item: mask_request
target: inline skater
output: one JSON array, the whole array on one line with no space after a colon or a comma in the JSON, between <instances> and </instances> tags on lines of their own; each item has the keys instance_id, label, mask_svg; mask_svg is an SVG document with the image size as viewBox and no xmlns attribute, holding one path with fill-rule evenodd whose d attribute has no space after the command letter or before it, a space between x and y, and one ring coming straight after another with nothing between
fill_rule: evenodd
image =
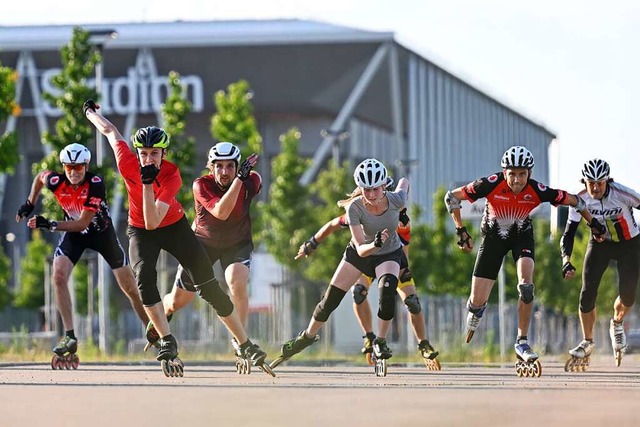
<instances>
[{"instance_id":1,"label":"inline skater","mask_svg":"<svg viewBox=\"0 0 640 427\"><path fill-rule=\"evenodd\" d=\"M44 186L53 193L64 214L64 220L59 221L51 220L40 215L33 216L26 221L29 228L40 228L51 232L58 231L63 233L54 252L52 278L54 285L57 306L66 334L53 349L54 355L51 364L53 369L70 366L76 369L80 361L77 355L78 341L74 330L72 301L68 286L68 280L74 267L86 249L92 249L99 253L110 266L121 289L127 297L136 313L145 325L149 320L141 302L134 276L124 251L115 232L107 205L105 185L101 177L89 171L91 152L82 144L74 143L66 146L60 151L59 158L64 170L63 174L47 170L37 174L32 183L31 190L25 202L18 210L16 216L17 222L31 214Z\"/></svg>"},{"instance_id":2,"label":"inline skater","mask_svg":"<svg viewBox=\"0 0 640 427\"><path fill-rule=\"evenodd\" d=\"M405 207L410 182L404 178L400 179L395 192L385 192L387 180L387 168L377 159L366 159L357 166L354 172L354 178L357 188L349 199L338 201L338 206L345 207L351 235L351 239L323 297L315 310L308 327L297 336L283 345L281 356L272 362L273 367L295 355L319 339L316 334L342 300L346 293L363 273L371 277L377 277L380 291L378 318L378 334L373 343L373 352L378 360L385 360L392 356L392 352L387 343L386 337L395 313L395 299L402 256L402 245L396 231L400 210ZM380 373L376 367L376 374L386 376L386 370Z\"/></svg>"},{"instance_id":3,"label":"inline skater","mask_svg":"<svg viewBox=\"0 0 640 427\"><path fill-rule=\"evenodd\" d=\"M640 270L640 232L632 209L640 209L640 193L610 179L610 166L606 161L596 158L583 163L581 183L586 187L577 195L584 201L589 212L605 224L606 232L603 237L589 239L583 265L582 286L579 303L579 314L584 339L574 348L569 351L571 357L565 366L565 371L586 370L589 364L589 358L594 348L593 331L596 320L596 298L601 279L611 260L617 261L619 293L613 304L613 317L610 321L610 335L616 366L619 366L626 347L626 337L623 324L625 316L634 304ZM562 274L565 279L572 279L577 271L571 262L575 234L580 222L580 216L574 209L570 209L569 216L561 242L561 250L563 263Z\"/></svg>"}]
</instances>

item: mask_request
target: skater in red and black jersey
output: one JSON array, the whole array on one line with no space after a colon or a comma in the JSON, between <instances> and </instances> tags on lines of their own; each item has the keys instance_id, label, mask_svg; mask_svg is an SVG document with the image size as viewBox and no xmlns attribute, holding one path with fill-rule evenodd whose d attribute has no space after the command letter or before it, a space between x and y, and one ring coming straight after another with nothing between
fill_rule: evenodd
<instances>
[{"instance_id":1,"label":"skater in red and black jersey","mask_svg":"<svg viewBox=\"0 0 640 427\"><path fill-rule=\"evenodd\" d=\"M212 267L216 261L220 261L230 293L231 299L245 328L248 322L249 306L248 281L253 245L251 226L250 207L253 199L261 190L262 180L260 175L251 169L257 164L258 157L255 153L240 163L241 157L240 149L234 144L227 142L219 142L209 150L207 165L210 173L195 180L193 186L196 216L193 226L196 236L206 251ZM172 291L163 298L165 314L169 317L193 300L196 291L193 281L181 266L178 270ZM158 339L158 334L149 327L147 337L151 344ZM231 340L237 350L237 342Z\"/></svg>"},{"instance_id":2,"label":"skater in red and black jersey","mask_svg":"<svg viewBox=\"0 0 640 427\"><path fill-rule=\"evenodd\" d=\"M237 311L229 297L220 287L214 276L207 254L189 226L182 207L175 197L182 184L181 173L175 164L164 159L169 145L169 137L163 129L153 126L139 128L131 138L137 153L132 152L129 146L115 126L103 116L97 113L99 106L89 99L83 106L83 113L107 139L114 152L118 168L125 182L129 200L128 233L130 241L129 252L143 304L160 337L160 347L157 359L163 362L163 369L166 375L182 374L182 363L177 359L178 351L177 341L171 333L157 285L157 274L156 265L160 250L165 250L173 256L187 272L194 282L194 287L202 298L215 309L220 319L239 343L243 355L255 365L262 366L267 354L248 339ZM238 170L238 175L245 174L240 178L245 180L251 170ZM167 364L171 371L166 371Z\"/></svg>"},{"instance_id":3,"label":"skater in red and black jersey","mask_svg":"<svg viewBox=\"0 0 640 427\"><path fill-rule=\"evenodd\" d=\"M531 211L542 203L547 202L555 206L562 205L572 205L587 221L596 235L605 233L604 226L592 217L586 209L583 200L562 190L552 189L531 178L531 171L534 165L533 154L523 146L513 146L504 153L501 162L502 171L477 180L466 185L447 192L445 198L445 203L454 221L459 240L458 245L461 249L468 252L472 250L474 242L462 222L460 211L462 198L472 202L486 197L486 205L481 224L482 241L479 248L473 273L471 294L467 306L469 311L467 319L467 342L470 341L484 313L491 290L501 266L504 257L510 250L517 266L519 299L518 304L518 334L515 345L517 357L531 368L531 363L536 362L538 355L532 351L528 344L527 335L533 308L534 290L533 280L535 255L533 225L530 216ZM540 369L539 362L536 363L537 371L529 372L539 377Z\"/></svg>"},{"instance_id":4,"label":"skater in red and black jersey","mask_svg":"<svg viewBox=\"0 0 640 427\"><path fill-rule=\"evenodd\" d=\"M82 255L85 249L92 249L100 253L111 268L120 287L130 300L132 306L145 325L149 320L142 305L133 274L124 251L117 237L109 214L104 183L101 177L89 172L90 152L84 145L73 143L61 150L59 157L64 169L64 173L49 171L40 172L33 181L30 193L25 203L18 210L15 221L19 221L31 214L44 186L54 194L64 213L64 221L51 220L39 215L31 217L27 222L28 227L63 232L54 253L52 276L58 308L66 334L54 349L55 353L61 357L68 353L73 354L77 351L77 340L74 330L71 298L67 285L71 271Z\"/></svg>"}]
</instances>

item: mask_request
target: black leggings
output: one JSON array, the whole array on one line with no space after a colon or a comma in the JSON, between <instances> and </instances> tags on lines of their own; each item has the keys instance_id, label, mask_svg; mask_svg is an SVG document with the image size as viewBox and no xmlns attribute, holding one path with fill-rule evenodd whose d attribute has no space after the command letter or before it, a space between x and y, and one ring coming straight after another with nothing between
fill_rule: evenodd
<instances>
[{"instance_id":1,"label":"black leggings","mask_svg":"<svg viewBox=\"0 0 640 427\"><path fill-rule=\"evenodd\" d=\"M627 307L632 307L635 301L637 285L640 274L640 235L627 241L615 242L607 241L600 243L589 240L585 256L582 279L583 283L580 296L580 311L584 313L591 312L595 307L597 294L601 279L611 260L616 260L619 279L619 293L622 303Z\"/></svg>"},{"instance_id":2,"label":"black leggings","mask_svg":"<svg viewBox=\"0 0 640 427\"><path fill-rule=\"evenodd\" d=\"M130 240L129 255L144 306L152 306L162 301L157 286L157 274L156 265L160 250L165 250L173 256L190 276L199 293L217 312L219 316L226 317L232 313L233 305L228 295L223 292L215 278L207 255L191 229L185 216L182 219L171 225L153 230L147 230L129 225L127 232Z\"/></svg>"}]
</instances>

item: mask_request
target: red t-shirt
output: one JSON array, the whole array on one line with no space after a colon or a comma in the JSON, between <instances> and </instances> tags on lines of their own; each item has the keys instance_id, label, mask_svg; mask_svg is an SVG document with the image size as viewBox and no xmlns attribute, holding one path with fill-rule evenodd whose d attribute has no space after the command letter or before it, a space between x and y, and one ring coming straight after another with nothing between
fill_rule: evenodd
<instances>
[{"instance_id":1,"label":"red t-shirt","mask_svg":"<svg viewBox=\"0 0 640 427\"><path fill-rule=\"evenodd\" d=\"M142 194L143 186L140 175L140 164L138 158L130 149L126 141L117 141L115 152L117 165L125 183L129 200L129 208L128 221L131 226L145 228L143 213L143 199ZM178 167L169 161L163 160L161 166L160 171L153 185L154 198L169 205L169 210L157 228L165 227L175 223L184 216L184 211L176 196L181 187L182 181Z\"/></svg>"},{"instance_id":2,"label":"red t-shirt","mask_svg":"<svg viewBox=\"0 0 640 427\"><path fill-rule=\"evenodd\" d=\"M252 171L247 179L242 183L243 187L228 218L224 221L214 217L210 212L225 194L227 190L218 186L213 175L209 174L196 179L193 184L196 215L195 219L196 225L195 233L206 245L215 248L226 248L241 242L252 242L250 211L250 205L253 198L260 192L262 180L257 172Z\"/></svg>"}]
</instances>

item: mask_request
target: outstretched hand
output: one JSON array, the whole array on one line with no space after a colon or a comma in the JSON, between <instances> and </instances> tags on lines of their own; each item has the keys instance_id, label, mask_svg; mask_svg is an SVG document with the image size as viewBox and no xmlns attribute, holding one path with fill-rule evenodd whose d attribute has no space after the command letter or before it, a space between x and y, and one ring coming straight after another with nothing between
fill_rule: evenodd
<instances>
[{"instance_id":1,"label":"outstretched hand","mask_svg":"<svg viewBox=\"0 0 640 427\"><path fill-rule=\"evenodd\" d=\"M241 181L245 181L249 177L250 173L253 168L257 163L258 159L258 155L254 153L242 162L238 169L237 176Z\"/></svg>"},{"instance_id":2,"label":"outstretched hand","mask_svg":"<svg viewBox=\"0 0 640 427\"><path fill-rule=\"evenodd\" d=\"M96 112L100 107L94 100L90 99L83 103L82 110L84 115L86 116L88 110L89 111Z\"/></svg>"}]
</instances>

